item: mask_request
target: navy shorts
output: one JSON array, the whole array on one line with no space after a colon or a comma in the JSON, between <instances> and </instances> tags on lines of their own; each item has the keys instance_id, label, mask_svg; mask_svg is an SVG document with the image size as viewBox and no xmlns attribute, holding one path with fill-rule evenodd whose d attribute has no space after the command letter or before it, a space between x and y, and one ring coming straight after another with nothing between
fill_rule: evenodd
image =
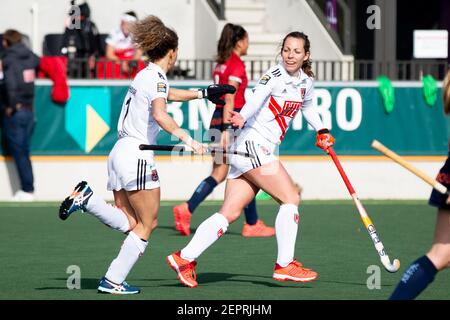
<instances>
[{"instance_id":1,"label":"navy shorts","mask_svg":"<svg viewBox=\"0 0 450 320\"><path fill-rule=\"evenodd\" d=\"M448 195L442 194L437 190L433 189L429 199L429 203L430 205L441 209L445 209L450 210L450 205L446 203ZM440 170L436 179L439 182L449 189L450 189L450 152L444 165Z\"/></svg>"},{"instance_id":2,"label":"navy shorts","mask_svg":"<svg viewBox=\"0 0 450 320\"><path fill-rule=\"evenodd\" d=\"M216 108L214 112L210 123L209 132L209 138L212 143L219 143L221 138L221 134L223 130L223 108ZM235 109L233 110L238 112L242 109Z\"/></svg>"}]
</instances>

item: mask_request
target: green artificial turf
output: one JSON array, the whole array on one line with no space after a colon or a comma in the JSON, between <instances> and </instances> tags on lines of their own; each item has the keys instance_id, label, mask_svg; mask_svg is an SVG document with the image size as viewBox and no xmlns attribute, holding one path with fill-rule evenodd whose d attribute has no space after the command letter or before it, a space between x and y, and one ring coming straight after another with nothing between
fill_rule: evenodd
<instances>
[{"instance_id":1,"label":"green artificial turf","mask_svg":"<svg viewBox=\"0 0 450 320\"><path fill-rule=\"evenodd\" d=\"M362 201L374 224L390 258L399 258L403 264L397 273L391 274L383 270L380 260L352 202L348 201L306 201L301 207L300 224L295 253L298 260L319 273L319 280L309 283L278 282L271 279L277 249L275 237L267 238L245 238L240 235L244 216L229 227L228 232L198 259L197 276L199 287L192 289L182 286L165 261L167 255L185 246L191 237L181 237L173 228L172 202L162 203L159 219L159 227L151 236L147 250L126 279L129 283L142 289L142 294L131 296L114 296L97 294L98 281L105 273L110 263L116 257L125 235L107 228L90 215L76 213L66 221L61 221L57 216L58 205L54 203L38 203L28 204L0 203L0 268L2 272L0 299L32 299L47 300L64 299L187 300L266 300L359 299L380 300L387 299L400 279L401 275L411 262L425 253L432 243L436 211L424 201ZM418 299L450 299L450 272L446 270L437 275L436 279ZM206 202L199 207L193 217L191 227L195 228L207 217L218 210L220 202ZM257 202L260 216L268 225L274 225L278 206L272 201ZM81 289L67 290L68 266L79 266L81 273ZM372 274L366 272L371 265L381 266L380 278L381 288L370 290L367 286L368 279Z\"/></svg>"}]
</instances>

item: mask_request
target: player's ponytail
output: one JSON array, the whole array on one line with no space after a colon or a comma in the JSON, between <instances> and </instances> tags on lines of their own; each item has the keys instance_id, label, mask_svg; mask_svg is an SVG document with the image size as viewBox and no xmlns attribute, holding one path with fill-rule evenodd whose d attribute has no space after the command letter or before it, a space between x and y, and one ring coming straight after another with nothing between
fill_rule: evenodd
<instances>
[{"instance_id":1,"label":"player's ponytail","mask_svg":"<svg viewBox=\"0 0 450 320\"><path fill-rule=\"evenodd\" d=\"M227 23L224 27L221 34L218 44L217 51L218 52L216 60L217 63L222 64L226 62L230 57L232 52L236 45L238 41L245 39L247 36L247 32L242 26L229 23Z\"/></svg>"},{"instance_id":2,"label":"player's ponytail","mask_svg":"<svg viewBox=\"0 0 450 320\"><path fill-rule=\"evenodd\" d=\"M310 41L307 35L302 32L295 31L286 35L282 42L280 54L282 53L287 38L291 37L304 40L304 49L305 53L310 53ZM314 73L312 70L312 63L310 58L307 59L309 60L304 61L303 65L302 66L302 70L310 77L314 77Z\"/></svg>"},{"instance_id":3,"label":"player's ponytail","mask_svg":"<svg viewBox=\"0 0 450 320\"><path fill-rule=\"evenodd\" d=\"M164 57L170 49L176 50L178 47L178 37L175 31L172 30L165 26L163 22L156 16L151 15L133 24L131 31L134 41L143 52L145 52L151 61L156 61Z\"/></svg>"},{"instance_id":4,"label":"player's ponytail","mask_svg":"<svg viewBox=\"0 0 450 320\"><path fill-rule=\"evenodd\" d=\"M450 114L450 70L449 70L444 80L443 88L442 89L443 95L444 111L446 115Z\"/></svg>"}]
</instances>

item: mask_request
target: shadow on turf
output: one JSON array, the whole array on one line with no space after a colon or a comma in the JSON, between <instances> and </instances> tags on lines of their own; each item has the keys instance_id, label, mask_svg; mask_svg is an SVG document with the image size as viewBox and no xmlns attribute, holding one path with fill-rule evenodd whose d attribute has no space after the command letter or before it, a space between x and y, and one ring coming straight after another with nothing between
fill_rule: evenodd
<instances>
[{"instance_id":1,"label":"shadow on turf","mask_svg":"<svg viewBox=\"0 0 450 320\"><path fill-rule=\"evenodd\" d=\"M367 287L367 283L366 282L362 282L356 283L358 282L339 281L324 280L320 282L327 283L344 284L351 285L355 285ZM383 284L383 287L393 287L397 284Z\"/></svg>"},{"instance_id":2,"label":"shadow on turf","mask_svg":"<svg viewBox=\"0 0 450 320\"><path fill-rule=\"evenodd\" d=\"M299 285L289 285L278 283L270 277L262 277L260 276L257 278L270 279L269 281L263 280L236 279L232 278L239 277L250 277L255 278L255 275L238 274L220 273L215 273L211 272L209 273L203 273L197 275L197 280L200 286L205 284L219 282L224 281L244 283L249 283L259 285L263 285L268 287L277 288L286 287L299 288ZM175 284L169 284L161 285L161 287L185 287L180 282ZM313 288L309 286L304 284L303 284L300 288Z\"/></svg>"},{"instance_id":3,"label":"shadow on turf","mask_svg":"<svg viewBox=\"0 0 450 320\"><path fill-rule=\"evenodd\" d=\"M180 236L180 234L177 230L176 231L174 226L159 226L159 224L156 230L161 229L163 229L173 231L173 233L168 235L171 236ZM191 229L191 233L192 235L195 231L195 229Z\"/></svg>"},{"instance_id":4,"label":"shadow on turf","mask_svg":"<svg viewBox=\"0 0 450 320\"><path fill-rule=\"evenodd\" d=\"M171 236L180 236L179 232L175 230L175 227L171 226L160 226L158 225L157 229L162 229L174 231L172 232L174 233L169 235ZM239 232L227 231L227 236L241 236L241 233ZM192 229L191 227L191 235L193 235L195 233L196 229Z\"/></svg>"},{"instance_id":5,"label":"shadow on turf","mask_svg":"<svg viewBox=\"0 0 450 320\"><path fill-rule=\"evenodd\" d=\"M81 290L86 289L86 290L97 289L100 281L100 279L87 278L83 278L82 280L81 278ZM51 290L67 290L67 287L65 286L67 279L68 278L55 278L51 280L63 281L64 285L60 287L46 287L36 288L34 289L40 291Z\"/></svg>"},{"instance_id":6,"label":"shadow on turf","mask_svg":"<svg viewBox=\"0 0 450 320\"><path fill-rule=\"evenodd\" d=\"M217 273L211 272L209 273L202 273L197 276L197 280L200 286L206 284L224 281L244 283L249 283L257 285L261 285L273 288L289 287L294 288L299 288L299 284L289 285L281 283L278 283L270 277L257 276L244 274ZM99 283L99 279L93 278L85 278L81 280L81 290L93 290L98 288ZM55 278L52 280L62 281L65 286L57 287L46 287L36 288L34 289L40 291L51 290L67 290L66 284L67 278ZM173 284L161 284L156 286L165 287L185 287L175 279ZM161 281L166 281L171 279L135 279L135 281L146 281L150 282ZM236 277L245 277L260 278L265 280L236 279L233 279ZM305 284L301 284L301 288L313 288ZM140 285L140 287L153 287L155 286L150 286ZM335 281L327 281L331 283ZM271 279L267 281L264 279Z\"/></svg>"}]
</instances>

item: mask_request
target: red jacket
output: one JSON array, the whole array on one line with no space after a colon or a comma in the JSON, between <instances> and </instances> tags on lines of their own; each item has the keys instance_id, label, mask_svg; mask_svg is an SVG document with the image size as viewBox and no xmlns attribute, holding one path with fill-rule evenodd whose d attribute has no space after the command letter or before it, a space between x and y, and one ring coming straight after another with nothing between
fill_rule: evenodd
<instances>
[{"instance_id":1,"label":"red jacket","mask_svg":"<svg viewBox=\"0 0 450 320\"><path fill-rule=\"evenodd\" d=\"M40 59L39 72L39 78L46 77L50 78L52 80L53 84L51 95L53 102L60 104L64 104L68 101L69 97L69 88L67 78L67 58L62 56L45 56Z\"/></svg>"}]
</instances>

